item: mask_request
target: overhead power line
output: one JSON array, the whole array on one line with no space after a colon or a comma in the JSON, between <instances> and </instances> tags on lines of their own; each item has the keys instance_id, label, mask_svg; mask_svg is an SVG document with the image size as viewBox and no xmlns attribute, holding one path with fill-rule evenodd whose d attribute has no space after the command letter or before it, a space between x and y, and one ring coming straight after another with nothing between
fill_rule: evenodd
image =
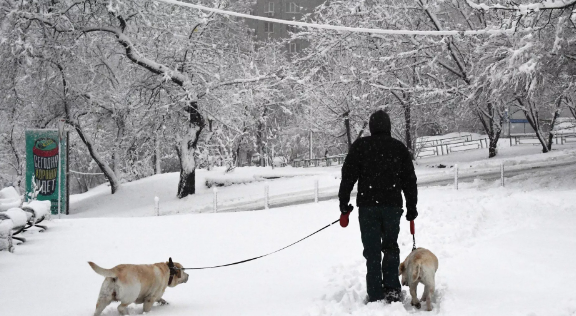
<instances>
[{"instance_id":1,"label":"overhead power line","mask_svg":"<svg viewBox=\"0 0 576 316\"><path fill-rule=\"evenodd\" d=\"M319 24L295 21L277 19L246 14L198 5L174 0L155 0L153 1L169 4L192 8L205 11L213 12L219 14L239 17L249 19L276 23L304 27L323 29L327 29L339 31L388 35L411 35L434 36L452 36L457 35L461 36L480 35L487 35L507 33L513 33L514 29L487 29L477 30L457 31L453 30L439 31L427 31L421 30L417 31L409 30L399 30L381 29L365 28L349 27L323 24Z\"/></svg>"}]
</instances>

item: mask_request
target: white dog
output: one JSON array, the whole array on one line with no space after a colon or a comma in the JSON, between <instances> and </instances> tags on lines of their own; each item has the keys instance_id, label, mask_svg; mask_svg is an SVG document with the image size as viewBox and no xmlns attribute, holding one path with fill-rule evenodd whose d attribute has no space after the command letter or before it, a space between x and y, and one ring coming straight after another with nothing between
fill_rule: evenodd
<instances>
[{"instance_id":1,"label":"white dog","mask_svg":"<svg viewBox=\"0 0 576 316\"><path fill-rule=\"evenodd\" d=\"M118 310L121 315L128 315L127 306L132 303L144 304L143 309L145 313L150 311L154 303L157 302L163 305L168 303L161 298L165 290L168 286L173 287L177 285L188 281L188 275L180 269L182 265L178 263L173 263L170 257L169 262L157 263L149 265L140 265L124 264L118 265L111 269L104 269L92 262L88 262L95 272L105 277L99 295L94 315L99 316L105 308L113 301L119 301L122 303L118 306Z\"/></svg>"},{"instance_id":2,"label":"white dog","mask_svg":"<svg viewBox=\"0 0 576 316\"><path fill-rule=\"evenodd\" d=\"M424 292L420 301L426 301L428 311L432 310L431 300L435 289L435 274L438 268L438 258L430 251L423 248L418 248L409 254L405 261L400 264L399 269L399 273L402 277L401 285L409 286L412 299L411 300L411 305L419 309L421 305L417 298L417 286L419 282L425 285Z\"/></svg>"}]
</instances>

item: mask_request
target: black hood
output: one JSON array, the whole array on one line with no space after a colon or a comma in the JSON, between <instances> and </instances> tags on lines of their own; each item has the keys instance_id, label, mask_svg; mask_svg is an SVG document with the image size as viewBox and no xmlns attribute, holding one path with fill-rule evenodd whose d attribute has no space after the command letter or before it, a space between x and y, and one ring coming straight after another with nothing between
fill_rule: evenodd
<instances>
[{"instance_id":1,"label":"black hood","mask_svg":"<svg viewBox=\"0 0 576 316\"><path fill-rule=\"evenodd\" d=\"M391 126L390 119L388 114L382 110L378 110L371 115L369 121L369 128L371 135L382 135L391 136Z\"/></svg>"}]
</instances>

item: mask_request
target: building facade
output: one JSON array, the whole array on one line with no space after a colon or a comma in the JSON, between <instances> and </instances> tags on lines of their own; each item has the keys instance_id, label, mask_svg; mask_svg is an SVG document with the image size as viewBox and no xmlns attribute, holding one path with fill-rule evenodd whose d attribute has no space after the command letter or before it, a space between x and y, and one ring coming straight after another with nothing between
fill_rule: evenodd
<instances>
[{"instance_id":1,"label":"building facade","mask_svg":"<svg viewBox=\"0 0 576 316\"><path fill-rule=\"evenodd\" d=\"M526 118L523 111L514 106L510 106L506 114L505 119L506 126L503 126L503 136L518 135L524 135L526 134L531 135L536 133ZM564 109L558 118L555 130L559 130L564 127L568 127L568 131L572 130L576 125L576 121L569 111L568 109ZM550 131L550 125L553 117L553 113L546 111L541 111L539 116L540 118L542 131L546 132Z\"/></svg>"},{"instance_id":2,"label":"building facade","mask_svg":"<svg viewBox=\"0 0 576 316\"><path fill-rule=\"evenodd\" d=\"M251 13L253 15L285 20L290 20L301 21L304 15L313 12L315 8L325 2L325 0L258 0L253 7ZM291 33L298 31L294 26L263 21L251 20L246 22L254 31L255 38L259 41L279 40L289 38ZM289 53L296 53L307 47L307 42L300 40L293 40L286 44L286 48Z\"/></svg>"}]
</instances>

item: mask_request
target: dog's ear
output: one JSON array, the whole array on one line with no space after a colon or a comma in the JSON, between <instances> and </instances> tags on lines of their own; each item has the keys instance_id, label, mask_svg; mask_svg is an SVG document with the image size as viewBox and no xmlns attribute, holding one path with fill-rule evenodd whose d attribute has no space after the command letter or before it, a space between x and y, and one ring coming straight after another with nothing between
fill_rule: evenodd
<instances>
[{"instance_id":1,"label":"dog's ear","mask_svg":"<svg viewBox=\"0 0 576 316\"><path fill-rule=\"evenodd\" d=\"M402 262L399 267L399 275L403 275L402 274L405 270L405 264L406 263Z\"/></svg>"}]
</instances>

